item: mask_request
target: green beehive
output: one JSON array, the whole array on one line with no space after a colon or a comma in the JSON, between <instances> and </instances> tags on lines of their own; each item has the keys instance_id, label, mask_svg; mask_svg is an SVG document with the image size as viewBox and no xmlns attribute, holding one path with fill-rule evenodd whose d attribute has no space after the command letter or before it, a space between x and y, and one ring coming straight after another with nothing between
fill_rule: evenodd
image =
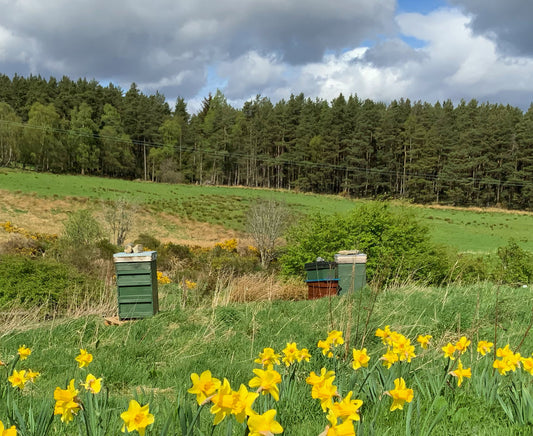
<instances>
[{"instance_id":1,"label":"green beehive","mask_svg":"<svg viewBox=\"0 0 533 436\"><path fill-rule=\"evenodd\" d=\"M138 253L118 253L114 254L118 294L118 310L120 319L146 318L155 315L158 311L158 293L157 270L156 260L157 258L157 252L153 251L147 251Z\"/></svg>"},{"instance_id":2,"label":"green beehive","mask_svg":"<svg viewBox=\"0 0 533 436\"><path fill-rule=\"evenodd\" d=\"M355 252L341 252L335 255L335 259L337 264L337 274L339 281L339 294L342 295L346 293L361 290L366 286L366 264L367 258L366 254L361 253Z\"/></svg>"},{"instance_id":3,"label":"green beehive","mask_svg":"<svg viewBox=\"0 0 533 436\"><path fill-rule=\"evenodd\" d=\"M304 266L306 271L307 277L307 281L326 280L332 280L336 279L336 266L335 262L318 261L316 262L306 263Z\"/></svg>"}]
</instances>

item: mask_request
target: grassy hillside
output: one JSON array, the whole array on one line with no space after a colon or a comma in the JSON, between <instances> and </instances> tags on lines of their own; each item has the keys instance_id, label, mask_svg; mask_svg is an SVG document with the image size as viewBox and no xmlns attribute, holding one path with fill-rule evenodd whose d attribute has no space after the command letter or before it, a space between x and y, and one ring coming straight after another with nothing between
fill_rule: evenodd
<instances>
[{"instance_id":1,"label":"grassy hillside","mask_svg":"<svg viewBox=\"0 0 533 436\"><path fill-rule=\"evenodd\" d=\"M465 336L473 342L461 360L471 367L474 375L459 388L451 375L439 396L440 419L430 435L458 434L499 435L527 434L531 427L508 417L496 397L492 397L484 383L498 383L498 391L505 405L509 402L509 384L524 381L524 389L531 390L531 376L520 369L504 377L497 374L482 375L479 371L486 362L492 363L492 355L483 357L476 353L477 340L494 341L496 321L496 346L501 347L508 343L527 357L533 350L533 337L524 335L530 322L533 298L528 289L496 288L491 285L464 287L453 286L446 289L406 287L379 294L359 294L354 298L324 299L311 301L238 304L226 304L222 295L210 305L184 305L177 287L168 284L161 288L161 313L154 318L124 323L119 326L105 326L102 319L96 316L47 322L37 328L16 330L2 336L0 357L7 362L22 343L33 349L30 358L20 364L41 372L41 376L20 400L23 408L37 401L51 401L53 390L71 378L84 379L88 371L103 379L103 383L110 391L111 428L119 429L121 422L118 417L135 395L148 402L156 420L150 435L159 435L166 419L179 402L195 406L195 397L185 391L191 386L190 374L210 370L215 377L228 379L234 389L253 378L253 361L265 347L273 347L279 354L289 341L309 349L312 358L286 370L284 365L277 367L286 385L292 372L291 390L282 391L279 403L271 402L269 407L276 407L286 435L318 435L328 423L318 401L311 398L311 387L304 382L310 371L319 372L322 366L337 372L336 384L342 396L352 389L364 402L361 410L362 422L358 434L424 434L424 419L434 420L437 413L433 410L432 383L440 383L447 362L440 348ZM388 371L378 361L385 348L375 336L375 330L386 325L407 336L416 347L416 356L411 363L398 363ZM384 393L400 373L414 390L415 400L411 409L388 412L392 400ZM316 344L333 329L343 330L347 345L340 347L339 360L325 358ZM368 368L352 370L352 348L367 348L371 359ZM81 347L94 354L94 362L86 369L75 369L74 359ZM52 435L73 434L75 424L65 425L56 416ZM433 335L428 350L423 350L415 343L418 334ZM201 416L202 432L210 429L213 417L206 408ZM225 422L215 429L215 435L227 434ZM6 417L5 404L0 399L0 417ZM260 397L257 407L265 406L266 397ZM382 379L370 376L368 383L365 378L377 371ZM232 434L244 434L237 424Z\"/></svg>"},{"instance_id":2,"label":"grassy hillside","mask_svg":"<svg viewBox=\"0 0 533 436\"><path fill-rule=\"evenodd\" d=\"M25 195L30 194L35 198L46 199L49 210L41 210L39 215L58 215L63 218L61 213L77 207L87 207L87 198L93 209L98 210L98 201L122 198L143 206L148 226L153 226L156 234L163 233L167 239L178 239L182 242L188 238L183 231L184 223L171 218L178 217L189 222L201 222L236 232L244 230L246 210L253 201L261 198L276 199L285 202L297 217L313 213L345 213L363 202L336 196L324 196L283 191L211 186L154 184L148 182L16 171L4 169L0 170L0 189L23 198L14 205L0 204L0 220L10 220L22 227L33 213ZM394 207L409 207L428 227L435 242L453 247L463 252L492 252L504 244L513 237L522 248L533 251L533 215L495 211L425 207L398 204Z\"/></svg>"}]
</instances>

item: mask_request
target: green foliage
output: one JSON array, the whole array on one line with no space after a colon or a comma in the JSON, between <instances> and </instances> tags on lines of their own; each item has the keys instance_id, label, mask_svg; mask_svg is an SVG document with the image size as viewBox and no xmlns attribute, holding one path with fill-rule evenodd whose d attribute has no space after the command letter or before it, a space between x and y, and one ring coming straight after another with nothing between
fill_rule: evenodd
<instances>
[{"instance_id":1,"label":"green foliage","mask_svg":"<svg viewBox=\"0 0 533 436\"><path fill-rule=\"evenodd\" d=\"M0 305L5 307L19 304L24 307L43 306L50 308L60 307L69 303L75 292L83 292L87 281L73 268L50 259L45 258L32 260L25 257L11 256L1 256L0 261Z\"/></svg>"},{"instance_id":2,"label":"green foliage","mask_svg":"<svg viewBox=\"0 0 533 436\"><path fill-rule=\"evenodd\" d=\"M519 247L515 240L510 240L507 245L508 246L498 248L497 254L501 261L503 271L502 276L503 282L517 285L524 284L533 283L533 253L528 252Z\"/></svg>"},{"instance_id":3,"label":"green foliage","mask_svg":"<svg viewBox=\"0 0 533 436\"><path fill-rule=\"evenodd\" d=\"M285 254L281 258L283 273L288 274L302 274L304 263L313 261L319 256L328 260L333 260L333 255L340 250L356 249L368 255L367 275L370 279L375 278L381 281L402 280L409 278L417 280L423 280L429 283L439 283L446 276L447 264L443 251L430 242L428 230L417 221L411 213L393 211L386 203L375 203L361 206L346 216L337 215L329 216L318 215L292 229L287 237L288 243Z\"/></svg>"},{"instance_id":4,"label":"green foliage","mask_svg":"<svg viewBox=\"0 0 533 436\"><path fill-rule=\"evenodd\" d=\"M65 223L62 237L68 245L75 247L81 250L85 247L93 245L101 238L103 233L100 225L92 215L92 213L87 209L79 209L71 214Z\"/></svg>"}]
</instances>

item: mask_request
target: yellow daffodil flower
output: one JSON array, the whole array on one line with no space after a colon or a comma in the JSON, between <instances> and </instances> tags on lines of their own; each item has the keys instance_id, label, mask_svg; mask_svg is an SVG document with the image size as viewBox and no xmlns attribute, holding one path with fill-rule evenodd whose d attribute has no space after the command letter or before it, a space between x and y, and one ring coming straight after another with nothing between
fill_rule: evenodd
<instances>
[{"instance_id":1,"label":"yellow daffodil flower","mask_svg":"<svg viewBox=\"0 0 533 436\"><path fill-rule=\"evenodd\" d=\"M0 436L17 436L17 431L15 426L14 425L7 429L4 426L4 425L2 421L0 421Z\"/></svg>"},{"instance_id":2,"label":"yellow daffodil flower","mask_svg":"<svg viewBox=\"0 0 533 436\"><path fill-rule=\"evenodd\" d=\"M12 375L8 377L8 381L12 384L13 387L16 387L22 390L24 387L26 382L29 380L27 376L26 372L27 371L23 370L18 371L14 369Z\"/></svg>"},{"instance_id":3,"label":"yellow daffodil flower","mask_svg":"<svg viewBox=\"0 0 533 436\"><path fill-rule=\"evenodd\" d=\"M332 436L356 436L355 431L353 421L349 420L338 423L335 415L330 411L327 416L327 418L331 425L327 427L327 432L320 433L321 435Z\"/></svg>"},{"instance_id":4,"label":"yellow daffodil flower","mask_svg":"<svg viewBox=\"0 0 533 436\"><path fill-rule=\"evenodd\" d=\"M523 371L529 372L532 376L533 374L533 357L529 357L527 358L523 358L521 359L522 367L525 370Z\"/></svg>"},{"instance_id":5,"label":"yellow daffodil flower","mask_svg":"<svg viewBox=\"0 0 533 436\"><path fill-rule=\"evenodd\" d=\"M427 349L429 342L432 337L431 335L419 335L417 339L417 343L418 341L423 349Z\"/></svg>"},{"instance_id":6,"label":"yellow daffodil flower","mask_svg":"<svg viewBox=\"0 0 533 436\"><path fill-rule=\"evenodd\" d=\"M250 431L249 436L261 436L267 434L279 434L283 432L282 426L275 420L276 410L271 409L261 415L257 414L252 415L248 419L248 427Z\"/></svg>"},{"instance_id":7,"label":"yellow daffodil flower","mask_svg":"<svg viewBox=\"0 0 533 436\"><path fill-rule=\"evenodd\" d=\"M488 353L490 353L491 350L494 344L492 342L484 341L486 340L482 340L478 342L477 348L477 352L484 356Z\"/></svg>"},{"instance_id":8,"label":"yellow daffodil flower","mask_svg":"<svg viewBox=\"0 0 533 436\"><path fill-rule=\"evenodd\" d=\"M413 390L406 387L406 384L403 378L398 378L394 380L395 387L392 391L385 392L393 398L393 402L391 406L390 411L398 409L402 410L405 403L408 402L408 403L412 401L414 397L414 393Z\"/></svg>"},{"instance_id":9,"label":"yellow daffodil flower","mask_svg":"<svg viewBox=\"0 0 533 436\"><path fill-rule=\"evenodd\" d=\"M461 361L459 358L458 362L458 366L456 370L450 372L451 375L458 378L458 386L461 386L464 377L465 378L470 378L471 376L471 369L469 368L464 369Z\"/></svg>"},{"instance_id":10,"label":"yellow daffodil flower","mask_svg":"<svg viewBox=\"0 0 533 436\"><path fill-rule=\"evenodd\" d=\"M26 374L26 377L28 381L35 382L35 379L41 375L39 372L34 371L30 369L29 368Z\"/></svg>"},{"instance_id":11,"label":"yellow daffodil flower","mask_svg":"<svg viewBox=\"0 0 533 436\"><path fill-rule=\"evenodd\" d=\"M327 341L333 345L335 347L339 346L344 344L343 333L344 332L340 331L333 330L328 333L328 336Z\"/></svg>"},{"instance_id":12,"label":"yellow daffodil flower","mask_svg":"<svg viewBox=\"0 0 533 436\"><path fill-rule=\"evenodd\" d=\"M296 343L294 342L292 343L287 343L286 348L281 351L284 355L283 359L282 360L288 368L292 363L296 362L300 352L297 347Z\"/></svg>"},{"instance_id":13,"label":"yellow daffodil flower","mask_svg":"<svg viewBox=\"0 0 533 436\"><path fill-rule=\"evenodd\" d=\"M67 389L63 389L56 387L54 394L54 398L56 402L54 410L54 415L61 415L61 422L69 422L73 420L73 416L80 409L80 405L77 400L78 390L75 389L74 384L74 379L71 380Z\"/></svg>"},{"instance_id":14,"label":"yellow daffodil flower","mask_svg":"<svg viewBox=\"0 0 533 436\"><path fill-rule=\"evenodd\" d=\"M469 340L464 336L462 336L458 342L455 345L456 350L457 350L462 354L466 351L467 347L471 344L471 341Z\"/></svg>"},{"instance_id":15,"label":"yellow daffodil flower","mask_svg":"<svg viewBox=\"0 0 533 436\"><path fill-rule=\"evenodd\" d=\"M94 394L96 394L100 392L101 388L101 384L102 378L97 378L93 375L92 374L88 374L86 378L86 382L81 385L88 391Z\"/></svg>"},{"instance_id":16,"label":"yellow daffodil flower","mask_svg":"<svg viewBox=\"0 0 533 436\"><path fill-rule=\"evenodd\" d=\"M221 384L220 380L216 378L213 378L210 371L206 369L199 377L197 373L192 373L190 377L193 385L188 391L189 393L197 395L197 401L199 405L203 403L207 398L215 394L218 389L220 388Z\"/></svg>"},{"instance_id":17,"label":"yellow daffodil flower","mask_svg":"<svg viewBox=\"0 0 533 436\"><path fill-rule=\"evenodd\" d=\"M335 372L330 370L329 371L325 368L321 368L321 372L319 376L314 372L312 371L309 376L306 380L306 383L311 385L313 386L322 383L328 379L330 378L334 379L335 377Z\"/></svg>"},{"instance_id":18,"label":"yellow daffodil flower","mask_svg":"<svg viewBox=\"0 0 533 436\"><path fill-rule=\"evenodd\" d=\"M31 349L26 347L27 346L23 345L22 346L18 348L18 354L20 358L20 360L26 360L31 354Z\"/></svg>"},{"instance_id":19,"label":"yellow daffodil flower","mask_svg":"<svg viewBox=\"0 0 533 436\"><path fill-rule=\"evenodd\" d=\"M510 345L508 344L503 348L498 348L496 351L496 353L497 357L504 358L513 356L514 354L512 350L510 350Z\"/></svg>"},{"instance_id":20,"label":"yellow daffodil flower","mask_svg":"<svg viewBox=\"0 0 533 436\"><path fill-rule=\"evenodd\" d=\"M327 378L324 382L316 384L313 386L311 394L312 398L320 400L321 406L324 412L329 408L330 408L333 402L333 398L337 393L337 387L333 383L334 378Z\"/></svg>"},{"instance_id":21,"label":"yellow daffodil flower","mask_svg":"<svg viewBox=\"0 0 533 436\"><path fill-rule=\"evenodd\" d=\"M449 343L444 347L442 347L442 351L444 352L444 356L446 359L446 357L452 360L456 359L455 358L454 354L456 350L455 346L450 343Z\"/></svg>"},{"instance_id":22,"label":"yellow daffodil flower","mask_svg":"<svg viewBox=\"0 0 533 436\"><path fill-rule=\"evenodd\" d=\"M279 365L280 363L280 359L281 355L275 353L274 349L269 347L263 349L263 350L264 351L259 353L259 358L254 360L254 362L263 365L263 367L267 367L270 365Z\"/></svg>"},{"instance_id":23,"label":"yellow daffodil flower","mask_svg":"<svg viewBox=\"0 0 533 436\"><path fill-rule=\"evenodd\" d=\"M298 362L300 362L303 360L304 360L309 363L311 356L307 348L302 348L301 350L300 348L297 358Z\"/></svg>"},{"instance_id":24,"label":"yellow daffodil flower","mask_svg":"<svg viewBox=\"0 0 533 436\"><path fill-rule=\"evenodd\" d=\"M78 367L81 368L88 367L88 365L92 362L93 358L92 354L88 353L86 349L80 349L80 353L75 359L78 363Z\"/></svg>"},{"instance_id":25,"label":"yellow daffodil flower","mask_svg":"<svg viewBox=\"0 0 533 436\"><path fill-rule=\"evenodd\" d=\"M245 385L241 384L239 390L232 393L233 398L232 411L231 413L236 417L237 422L243 423L246 417L246 416L250 416L255 413L252 409L252 405L259 394L254 392L249 392Z\"/></svg>"},{"instance_id":26,"label":"yellow daffodil flower","mask_svg":"<svg viewBox=\"0 0 533 436\"><path fill-rule=\"evenodd\" d=\"M319 340L318 345L317 343L318 348L321 348L322 350L323 355L328 357L329 358L333 357L332 346L327 340Z\"/></svg>"},{"instance_id":27,"label":"yellow daffodil flower","mask_svg":"<svg viewBox=\"0 0 533 436\"><path fill-rule=\"evenodd\" d=\"M352 400L351 397L353 393L351 390L342 401L333 403L330 408L330 412L334 414L335 417L344 421L359 421L360 417L358 411L361 407L364 401L356 399Z\"/></svg>"},{"instance_id":28,"label":"yellow daffodil flower","mask_svg":"<svg viewBox=\"0 0 533 436\"><path fill-rule=\"evenodd\" d=\"M415 347L411 344L409 339L402 335L400 335L394 339L393 344L393 350L398 356L400 361L406 360L410 363L412 358L416 357L415 352L414 354Z\"/></svg>"},{"instance_id":29,"label":"yellow daffodil flower","mask_svg":"<svg viewBox=\"0 0 533 436\"><path fill-rule=\"evenodd\" d=\"M388 325L383 329L378 328L376 331L375 336L376 336L382 339L382 342L386 345L388 345L388 340L391 334L390 326Z\"/></svg>"},{"instance_id":30,"label":"yellow daffodil flower","mask_svg":"<svg viewBox=\"0 0 533 436\"><path fill-rule=\"evenodd\" d=\"M398 355L393 351L394 350L388 349L387 353L386 353L379 359L383 360L383 366L385 366L388 370L395 362L399 361L399 359Z\"/></svg>"},{"instance_id":31,"label":"yellow daffodil flower","mask_svg":"<svg viewBox=\"0 0 533 436\"><path fill-rule=\"evenodd\" d=\"M511 370L510 366L502 359L503 360L497 359L493 362L493 368L497 369L500 375L506 375L507 372Z\"/></svg>"},{"instance_id":32,"label":"yellow daffodil flower","mask_svg":"<svg viewBox=\"0 0 533 436\"><path fill-rule=\"evenodd\" d=\"M279 401L279 389L278 384L282 382L281 375L270 366L267 370L255 369L253 371L256 376L249 381L249 386L253 388L259 388L259 391L264 395L268 393L273 397L275 401Z\"/></svg>"},{"instance_id":33,"label":"yellow daffodil flower","mask_svg":"<svg viewBox=\"0 0 533 436\"><path fill-rule=\"evenodd\" d=\"M144 436L147 426L152 424L155 420L153 415L149 413L149 404L142 406L135 400L130 400L129 406L127 411L123 412L120 416L124 423L121 430L123 432L129 431L128 433L136 430L140 436Z\"/></svg>"},{"instance_id":34,"label":"yellow daffodil flower","mask_svg":"<svg viewBox=\"0 0 533 436\"><path fill-rule=\"evenodd\" d=\"M352 366L354 370L356 370L362 367L367 367L370 359L370 356L368 356L366 347L361 350L359 350L353 349L353 359Z\"/></svg>"},{"instance_id":35,"label":"yellow daffodil flower","mask_svg":"<svg viewBox=\"0 0 533 436\"><path fill-rule=\"evenodd\" d=\"M210 410L211 413L215 415L214 424L215 426L219 423L228 415L232 413L233 409L233 393L230 385L228 380L225 377L222 384L216 393L212 398L213 405Z\"/></svg>"}]
</instances>

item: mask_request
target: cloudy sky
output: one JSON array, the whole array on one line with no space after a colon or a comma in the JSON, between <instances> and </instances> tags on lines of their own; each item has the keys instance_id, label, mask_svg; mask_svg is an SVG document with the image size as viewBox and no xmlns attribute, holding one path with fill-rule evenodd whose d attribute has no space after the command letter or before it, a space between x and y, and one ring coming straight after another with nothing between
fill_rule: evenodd
<instances>
[{"instance_id":1,"label":"cloudy sky","mask_svg":"<svg viewBox=\"0 0 533 436\"><path fill-rule=\"evenodd\" d=\"M508 104L527 109L533 100L533 0L150 0L0 0L0 73L62 77L95 79L104 84L112 82L127 90L134 81L144 93L162 92L172 105L179 95L186 99L193 112L204 97L220 88L230 102L238 107L246 100L260 93L274 101L302 92L309 97L330 100L341 93L384 102L403 97L432 103L448 99L457 102L462 98Z\"/></svg>"}]
</instances>

